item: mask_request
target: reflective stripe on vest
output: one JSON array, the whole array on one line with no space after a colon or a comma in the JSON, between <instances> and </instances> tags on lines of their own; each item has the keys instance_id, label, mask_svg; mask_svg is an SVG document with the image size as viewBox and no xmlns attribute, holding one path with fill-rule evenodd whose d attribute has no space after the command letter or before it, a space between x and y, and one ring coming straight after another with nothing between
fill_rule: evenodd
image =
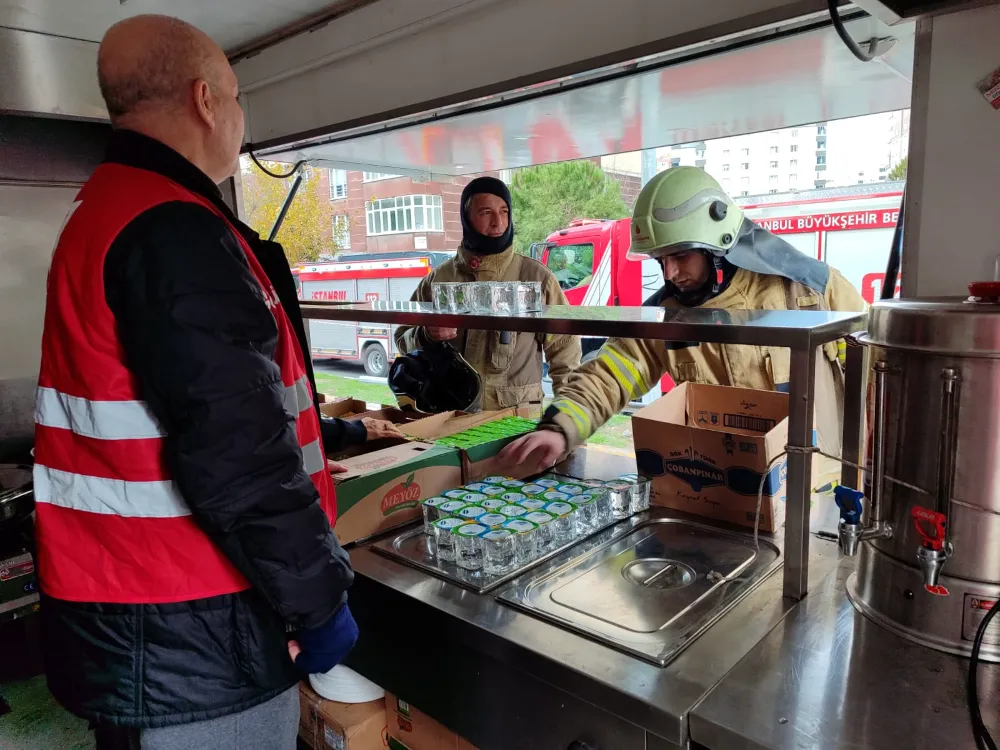
<instances>
[{"instance_id":1,"label":"reflective stripe on vest","mask_svg":"<svg viewBox=\"0 0 1000 750\"><path fill-rule=\"evenodd\" d=\"M37 513L38 570L42 588L48 595L65 600L116 603L162 603L191 600L244 590L249 584L201 529L171 477L163 455L165 431L135 389L134 379L123 361L114 318L104 299L103 259L118 233L136 216L158 204L174 200L197 203L226 219L211 203L155 173L118 165L101 165L82 190L58 239L49 275L46 316L36 408L35 494ZM301 348L268 278L238 231L231 226L277 325L278 335L274 359L283 381L282 407L294 422L305 471L310 475L331 521L335 518L335 497L322 445L319 422Z\"/></svg>"}]
</instances>

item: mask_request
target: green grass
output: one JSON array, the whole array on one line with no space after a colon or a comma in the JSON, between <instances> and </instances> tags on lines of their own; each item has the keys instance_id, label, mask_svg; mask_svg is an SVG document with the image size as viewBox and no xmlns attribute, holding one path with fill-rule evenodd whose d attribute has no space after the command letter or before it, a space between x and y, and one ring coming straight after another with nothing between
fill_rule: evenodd
<instances>
[{"instance_id":1,"label":"green grass","mask_svg":"<svg viewBox=\"0 0 1000 750\"><path fill-rule=\"evenodd\" d=\"M349 397L369 402L391 405L396 403L395 397L388 386L335 375L321 372L317 372L315 376L318 391L334 398Z\"/></svg>"},{"instance_id":2,"label":"green grass","mask_svg":"<svg viewBox=\"0 0 1000 750\"><path fill-rule=\"evenodd\" d=\"M619 449L626 450L630 452L634 450L631 417L619 414L614 416L588 440L588 444L602 445Z\"/></svg>"},{"instance_id":3,"label":"green grass","mask_svg":"<svg viewBox=\"0 0 1000 750\"><path fill-rule=\"evenodd\" d=\"M321 372L316 372L317 387L319 391L333 398L350 397L369 402L392 405L396 403L395 398L388 386ZM629 451L633 451L633 443L630 417L623 415L615 415L589 439L587 443L611 447ZM548 406L548 398L543 406Z\"/></svg>"}]
</instances>

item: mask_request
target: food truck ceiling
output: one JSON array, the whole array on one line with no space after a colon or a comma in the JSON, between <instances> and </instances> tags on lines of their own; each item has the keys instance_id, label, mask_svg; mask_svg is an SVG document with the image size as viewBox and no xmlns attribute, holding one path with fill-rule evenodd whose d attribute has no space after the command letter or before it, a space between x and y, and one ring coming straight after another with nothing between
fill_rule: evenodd
<instances>
[{"instance_id":1,"label":"food truck ceiling","mask_svg":"<svg viewBox=\"0 0 1000 750\"><path fill-rule=\"evenodd\" d=\"M97 43L112 24L127 17L147 13L160 13L182 18L206 32L231 54L273 38L276 32L293 32L300 24L319 23L372 1L342 0L216 0L209 2L202 0L0 0L0 27L9 28Z\"/></svg>"},{"instance_id":2,"label":"food truck ceiling","mask_svg":"<svg viewBox=\"0 0 1000 750\"><path fill-rule=\"evenodd\" d=\"M8 113L79 120L107 121L107 112L100 95L95 74L98 44L108 27L119 20L141 13L163 13L183 18L207 32L232 55L247 54L287 36L329 21L376 0L218 0L214 2L199 0L20 0L0 0L0 115Z\"/></svg>"},{"instance_id":3,"label":"food truck ceiling","mask_svg":"<svg viewBox=\"0 0 1000 750\"><path fill-rule=\"evenodd\" d=\"M684 51L682 60L674 53L518 90L369 127L362 127L262 151L271 159L288 162L306 160L317 166L388 172L426 177L460 175L679 144L906 108L910 101L910 75L913 59L913 24L898 24L890 30L870 17L848 21L847 28L859 40L892 35L897 41L880 61L864 64L855 59L820 14L793 32L748 35Z\"/></svg>"}]
</instances>

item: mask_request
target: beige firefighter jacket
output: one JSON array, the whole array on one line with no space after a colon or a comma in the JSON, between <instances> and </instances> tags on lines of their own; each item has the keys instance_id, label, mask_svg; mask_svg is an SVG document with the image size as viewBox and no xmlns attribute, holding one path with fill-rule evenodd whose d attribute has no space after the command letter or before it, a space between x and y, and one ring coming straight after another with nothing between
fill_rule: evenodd
<instances>
[{"instance_id":1,"label":"beige firefighter jacket","mask_svg":"<svg viewBox=\"0 0 1000 750\"><path fill-rule=\"evenodd\" d=\"M458 337L451 341L483 379L483 394L482 407L485 411L542 401L542 351L549 364L549 372L555 393L559 394L569 375L579 364L581 353L580 341L576 336L509 332L509 343L501 343L501 332L459 329ZM443 263L422 280L412 297L414 301L431 301L431 284L435 282L479 281L537 281L542 283L544 303L548 305L568 305L567 300L553 274L539 262L516 253L511 247L501 253L489 256L478 256L460 248L454 258ZM395 334L396 347L403 354L427 344L426 331L421 327L399 327Z\"/></svg>"},{"instance_id":2,"label":"beige firefighter jacket","mask_svg":"<svg viewBox=\"0 0 1000 750\"><path fill-rule=\"evenodd\" d=\"M781 390L789 381L790 357L788 348L704 343L694 347L669 351L661 340L613 338L607 341L594 359L581 365L560 390L552 405L558 410L551 423L566 434L569 449L581 444L613 415L619 412L632 400L649 391L666 372L677 383L688 381L765 390ZM700 307L727 310L780 310L784 309L862 311L867 307L857 290L833 267L824 295L779 276L758 274L738 268L726 290ZM816 371L816 427L820 449L839 455L843 406L843 374L840 354L843 341L826 345L818 355ZM677 302L670 300L667 306L676 306Z\"/></svg>"}]
</instances>

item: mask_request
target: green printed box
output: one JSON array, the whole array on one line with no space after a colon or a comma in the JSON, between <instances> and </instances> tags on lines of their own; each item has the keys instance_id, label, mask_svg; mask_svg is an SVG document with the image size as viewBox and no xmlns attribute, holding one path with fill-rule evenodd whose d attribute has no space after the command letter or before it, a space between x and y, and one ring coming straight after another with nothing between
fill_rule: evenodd
<instances>
[{"instance_id":1,"label":"green printed box","mask_svg":"<svg viewBox=\"0 0 1000 750\"><path fill-rule=\"evenodd\" d=\"M462 460L457 449L420 442L408 442L343 460L342 464L348 468L347 473L332 474L336 490L338 516L335 529L338 540L345 545L421 518L420 502L462 484Z\"/></svg>"},{"instance_id":2,"label":"green printed box","mask_svg":"<svg viewBox=\"0 0 1000 750\"><path fill-rule=\"evenodd\" d=\"M490 430L489 423L505 418L516 417L528 420L537 420L541 414L538 406L523 406L515 408L470 414L459 411L443 412L399 427L409 437L428 442L447 438L477 428L484 434L484 442L463 441L450 443L460 454L462 467L463 483L467 484L491 475L507 476L520 479L532 473L523 465L508 465L496 458L502 449L522 435L498 435Z\"/></svg>"}]
</instances>

